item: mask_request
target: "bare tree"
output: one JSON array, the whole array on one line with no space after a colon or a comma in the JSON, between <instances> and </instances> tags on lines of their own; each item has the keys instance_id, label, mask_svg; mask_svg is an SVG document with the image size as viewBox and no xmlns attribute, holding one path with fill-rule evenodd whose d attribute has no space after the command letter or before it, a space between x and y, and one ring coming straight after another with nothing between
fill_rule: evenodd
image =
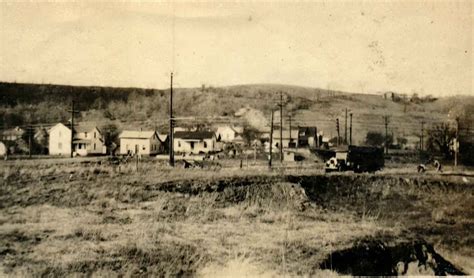
<instances>
[{"instance_id":1,"label":"bare tree","mask_svg":"<svg viewBox=\"0 0 474 278\"><path fill-rule=\"evenodd\" d=\"M452 152L450 146L452 141L455 136L455 129L451 127L448 123L442 123L432 127L432 128L428 129L428 133L427 150L431 152L442 154L446 158L452 158Z\"/></svg>"}]
</instances>

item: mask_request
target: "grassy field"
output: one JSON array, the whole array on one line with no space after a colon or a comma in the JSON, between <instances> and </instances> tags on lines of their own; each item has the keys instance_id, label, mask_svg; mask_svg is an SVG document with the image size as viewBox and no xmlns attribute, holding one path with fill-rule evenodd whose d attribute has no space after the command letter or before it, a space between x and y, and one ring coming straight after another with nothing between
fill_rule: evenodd
<instances>
[{"instance_id":1,"label":"grassy field","mask_svg":"<svg viewBox=\"0 0 474 278\"><path fill-rule=\"evenodd\" d=\"M71 275L114 276L119 274L129 276L184 275L211 276L256 276L305 275L328 276L347 273L337 268L323 269L322 264L336 252L349 249L362 242L379 241L391 246L403 243L422 240L434 247L437 252L465 273L474 274L474 195L474 177L468 169L459 174L449 170L444 176L429 172L424 175L417 175L412 167L395 167L374 175L348 173L324 175L321 170L314 167L295 167L270 171L263 166L245 168L231 167L218 170L172 169L155 161L141 163L137 172L134 164L118 167L86 161L50 160L0 162L0 272L9 276L56 276ZM435 274L425 267L409 268L411 274Z\"/></svg>"}]
</instances>

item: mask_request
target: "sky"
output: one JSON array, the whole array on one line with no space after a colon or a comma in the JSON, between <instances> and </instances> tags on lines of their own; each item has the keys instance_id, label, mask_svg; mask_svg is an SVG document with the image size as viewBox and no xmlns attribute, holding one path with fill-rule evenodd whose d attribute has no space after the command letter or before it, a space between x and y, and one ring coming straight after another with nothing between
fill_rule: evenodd
<instances>
[{"instance_id":1,"label":"sky","mask_svg":"<svg viewBox=\"0 0 474 278\"><path fill-rule=\"evenodd\" d=\"M170 72L174 72L176 87L199 87L203 84L217 86L264 83L296 85L361 93L389 91L411 94L442 96L458 94L473 95L473 6L471 1L426 1L418 2L405 0L392 2L361 1L309 2L236 2L230 3L208 2L122 2L113 4L93 2L59 3L0 3L0 81L125 87L168 88Z\"/></svg>"}]
</instances>

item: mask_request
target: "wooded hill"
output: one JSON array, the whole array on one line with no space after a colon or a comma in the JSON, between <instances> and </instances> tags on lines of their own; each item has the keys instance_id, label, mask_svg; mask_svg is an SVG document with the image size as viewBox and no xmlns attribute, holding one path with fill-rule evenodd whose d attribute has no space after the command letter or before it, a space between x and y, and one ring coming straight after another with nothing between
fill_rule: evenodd
<instances>
[{"instance_id":1,"label":"wooded hill","mask_svg":"<svg viewBox=\"0 0 474 278\"><path fill-rule=\"evenodd\" d=\"M341 136L345 137L345 108L353 115L353 139L355 143L363 141L368 130L384 132L384 115L389 116L389 132L396 136L413 137L414 141L419 134L422 120L425 128L443 122L453 123L454 117L458 114L465 118L472 117L474 109L474 96L457 96L437 99L430 97L420 97L416 95L405 96L394 93L395 97L386 97L382 94L364 94L284 85L258 84L221 87L179 88L174 90L174 112L177 117L202 117L200 119L181 121L177 125L191 125L217 123L216 121L202 120L203 117L221 116L221 123L230 122L234 114L243 108L247 108L247 120L261 119L252 123L257 128L261 128L268 124L271 109L277 110L280 99L280 91L283 95L284 127L289 127L289 115L292 115L292 126L304 125L311 126L315 125L329 137L336 136L336 119L339 119ZM76 109L81 111L78 121L93 121L100 125L113 123L120 128L155 128L166 131L169 105L169 89L162 90L154 89L72 86L40 84L0 83L0 128L9 128L19 125L64 122L70 118L69 112L71 101L75 100ZM472 120L463 124L466 129L472 127ZM275 114L275 121L279 123L279 113Z\"/></svg>"}]
</instances>

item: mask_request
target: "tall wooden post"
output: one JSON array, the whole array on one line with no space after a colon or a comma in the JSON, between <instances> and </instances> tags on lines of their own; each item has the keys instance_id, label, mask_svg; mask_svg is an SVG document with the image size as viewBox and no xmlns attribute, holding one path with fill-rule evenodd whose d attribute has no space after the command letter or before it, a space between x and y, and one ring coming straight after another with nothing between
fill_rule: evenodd
<instances>
[{"instance_id":1,"label":"tall wooden post","mask_svg":"<svg viewBox=\"0 0 474 278\"><path fill-rule=\"evenodd\" d=\"M171 73L170 82L170 89L169 118L169 166L174 167L174 139L174 131L173 110L173 73Z\"/></svg>"},{"instance_id":2,"label":"tall wooden post","mask_svg":"<svg viewBox=\"0 0 474 278\"><path fill-rule=\"evenodd\" d=\"M74 118L75 112L74 103L74 99L71 103L71 125L70 130L71 128L70 151L70 155L71 159L73 156L73 152L74 152L73 148L74 144L73 145L74 131Z\"/></svg>"},{"instance_id":3,"label":"tall wooden post","mask_svg":"<svg viewBox=\"0 0 474 278\"><path fill-rule=\"evenodd\" d=\"M385 126L385 153L388 154L388 147L389 149L388 142L388 128L389 118L388 116L384 116Z\"/></svg>"},{"instance_id":4,"label":"tall wooden post","mask_svg":"<svg viewBox=\"0 0 474 278\"><path fill-rule=\"evenodd\" d=\"M292 125L292 120L291 115L287 116L289 117L289 139L290 143L292 140L292 136L291 132L292 128L291 123Z\"/></svg>"},{"instance_id":5,"label":"tall wooden post","mask_svg":"<svg viewBox=\"0 0 474 278\"><path fill-rule=\"evenodd\" d=\"M269 163L268 165L270 169L272 166L272 159L273 137L273 124L274 112L272 109L271 114L271 122L270 137L269 154Z\"/></svg>"},{"instance_id":6,"label":"tall wooden post","mask_svg":"<svg viewBox=\"0 0 474 278\"><path fill-rule=\"evenodd\" d=\"M283 96L281 90L280 93L280 161L282 164L283 160L283 123Z\"/></svg>"},{"instance_id":7,"label":"tall wooden post","mask_svg":"<svg viewBox=\"0 0 474 278\"><path fill-rule=\"evenodd\" d=\"M346 107L345 112L345 124L344 139L344 144L347 144L348 143L347 138L348 140L347 135L347 121L348 111Z\"/></svg>"},{"instance_id":8,"label":"tall wooden post","mask_svg":"<svg viewBox=\"0 0 474 278\"><path fill-rule=\"evenodd\" d=\"M459 144L459 117L457 117L456 120L456 139L454 147L455 153L454 162L454 166L457 167L458 163L458 156L459 148L458 150Z\"/></svg>"},{"instance_id":9,"label":"tall wooden post","mask_svg":"<svg viewBox=\"0 0 474 278\"><path fill-rule=\"evenodd\" d=\"M349 133L349 144L352 145L352 118L353 114L351 113L348 115L350 116L350 120Z\"/></svg>"},{"instance_id":10,"label":"tall wooden post","mask_svg":"<svg viewBox=\"0 0 474 278\"><path fill-rule=\"evenodd\" d=\"M424 149L424 121L422 121L421 124L421 129L420 148L422 152Z\"/></svg>"},{"instance_id":11,"label":"tall wooden post","mask_svg":"<svg viewBox=\"0 0 474 278\"><path fill-rule=\"evenodd\" d=\"M29 157L31 160L32 154L32 139L33 127L30 125L29 124L28 131L28 136L29 152Z\"/></svg>"}]
</instances>

